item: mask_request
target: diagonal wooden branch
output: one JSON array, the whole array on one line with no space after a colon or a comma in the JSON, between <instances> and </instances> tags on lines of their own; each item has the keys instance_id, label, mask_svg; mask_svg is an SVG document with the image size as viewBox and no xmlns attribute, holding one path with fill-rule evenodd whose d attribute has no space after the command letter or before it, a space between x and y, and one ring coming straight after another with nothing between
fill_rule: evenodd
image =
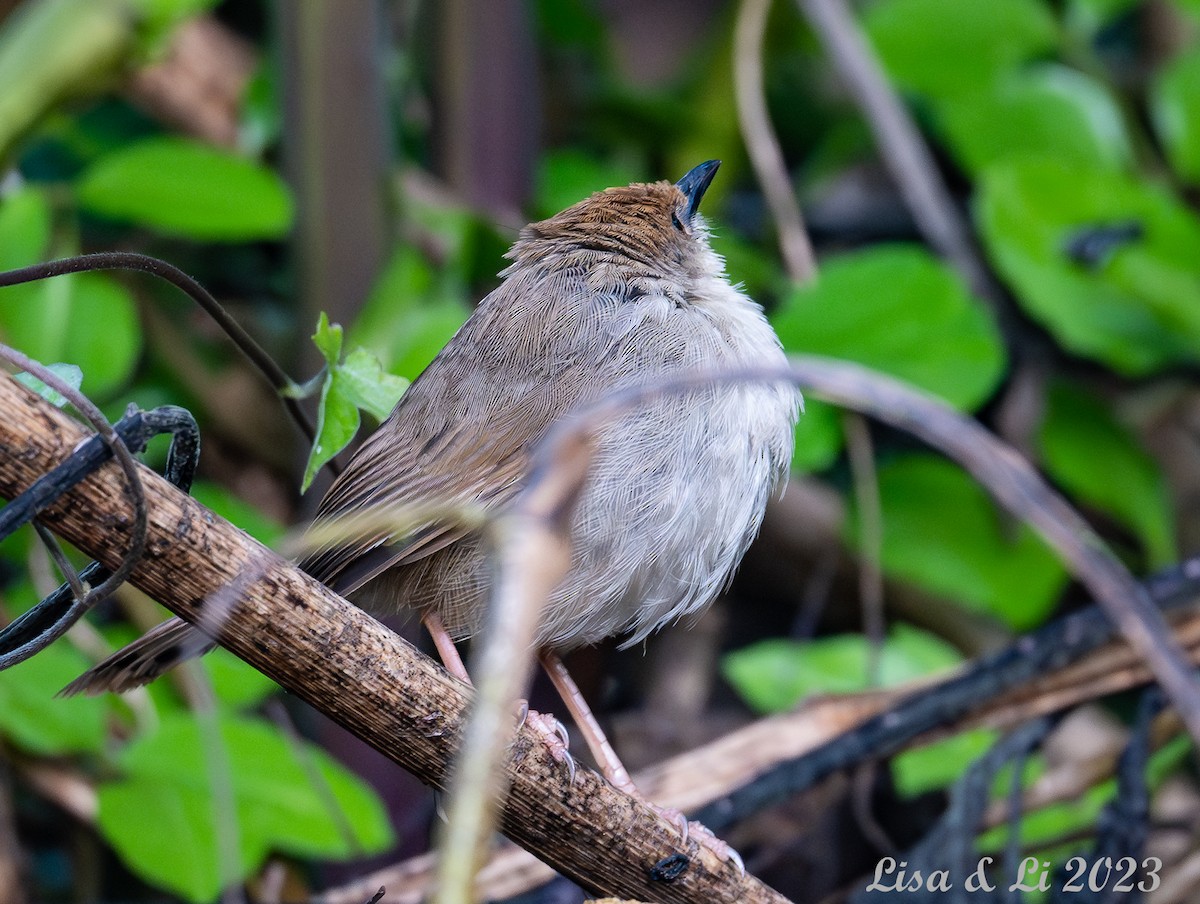
<instances>
[{"instance_id":1,"label":"diagonal wooden branch","mask_svg":"<svg viewBox=\"0 0 1200 904\"><path fill-rule=\"evenodd\" d=\"M813 698L793 712L766 717L634 775L635 785L658 803L691 813L743 786L780 763L806 755L886 712L895 712L915 687L911 686ZM917 747L972 728L1012 729L1042 715L1056 713L1152 682L1154 676L1127 642L1117 638L1076 661L992 696L981 695L978 709L914 737L905 747ZM387 886L389 904L421 904L433 888L434 855L422 854L324 892L314 904L359 904L382 884ZM554 873L523 850L506 845L494 849L476 879L477 893L482 900L499 900L522 895L554 878ZM1171 620L1174 634L1193 665L1200 665L1200 612L1194 605ZM935 692L939 683L921 682L922 689Z\"/></svg>"},{"instance_id":2,"label":"diagonal wooden branch","mask_svg":"<svg viewBox=\"0 0 1200 904\"><path fill-rule=\"evenodd\" d=\"M150 517L145 553L130 581L186 620L199 622L207 606L236 582L243 591L220 624L219 642L435 788L444 788L451 760L459 746L469 689L382 625L145 468L141 470ZM581 768L573 784L529 727L518 735L505 771L511 787L502 818L502 830L512 839L582 885L607 893L660 902L786 902L752 876L739 877L735 869L692 841L681 847L676 829L643 804L616 791L594 772ZM0 384L0 496L10 499L71 453L89 435L83 426L5 375ZM110 568L117 566L134 522L118 467L110 462L45 511L40 520L55 532ZM655 864L680 852L687 857L687 868L670 882L653 880Z\"/></svg>"}]
</instances>

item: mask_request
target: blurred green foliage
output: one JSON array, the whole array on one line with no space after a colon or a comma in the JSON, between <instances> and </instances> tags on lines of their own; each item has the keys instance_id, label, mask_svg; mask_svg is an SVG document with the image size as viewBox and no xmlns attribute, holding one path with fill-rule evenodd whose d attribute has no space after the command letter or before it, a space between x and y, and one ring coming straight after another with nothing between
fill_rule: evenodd
<instances>
[{"instance_id":1,"label":"blurred green foliage","mask_svg":"<svg viewBox=\"0 0 1200 904\"><path fill-rule=\"evenodd\" d=\"M821 227L822 273L810 286L791 286L779 263L767 207L755 189L734 110L731 3L686 51L674 77L647 83L623 71L611 21L590 0L540 0L531 6L548 116L524 214L543 218L607 185L678 176L701 159L725 160L704 207L730 275L765 305L788 352L850 359L904 379L991 424L1013 373L1035 344L1046 375L1028 448L1043 471L1099 524L1134 569L1175 561L1177 512L1168 483L1129 412L1134 395L1200 360L1200 1L1165 3L1191 37L1163 54L1141 34L1144 0L879 0L861 5L864 30L972 215L977 237L1008 295L985 303L914 238L910 226L863 222ZM161 53L180 21L218 5L212 0L37 0L0 24L0 270L90 250L124 247L159 253L195 273L286 358L314 331L294 304L296 273L285 243L302 215L281 173L281 73L264 36L251 34L261 61L238 109L238 149L215 149L153 119L122 95L122 76ZM27 756L67 757L99 787L101 834L135 874L190 901L214 900L224 882L253 876L271 850L300 858L340 858L386 847L390 832L377 799L339 767L255 714L275 685L222 651L203 664L218 701L212 725L194 717L170 682L158 682L140 703L49 696L88 665L83 653L63 642L0 677L0 737ZM412 190L398 177L391 191L394 240L373 289L341 327L322 317L314 337L324 369L304 386L321 394L320 432L297 490L360 431L361 411L379 421L494 283L511 230L458 202ZM963 471L891 432L877 435L883 571L1013 633L1037 626L1058 611L1069 576L1028 527L1010 522ZM84 391L113 411L130 398L147 406L167 400L195 407L208 436L220 423L222 395L208 393L232 357L173 296L140 278L84 274L0 290L0 338L39 360L78 368ZM774 7L763 60L767 99L799 197L817 207L831 185L871 186L855 177L878 163L859 112L834 88L819 46L790 3ZM755 711L781 711L815 693L867 688L872 651L861 634L809 639L769 638L728 655L722 672ZM442 169L427 112L443 73L421 31L390 60L393 127L406 172ZM853 552L861 545L838 411L810 397L797 436L795 469L842 492L851 511L843 542ZM882 643L879 678L887 685L935 673L963 661L943 640L900 622ZM947 784L991 736L972 733L893 760L895 785L910 796ZM281 537L282 526L214 480L201 480L195 497L268 543ZM28 537L2 543L4 609L11 618L35 600ZM1045 817L1057 831L1089 825L1112 789L1098 785L1072 819ZM233 810L213 817L214 775L201 752L226 763ZM113 647L134 636L117 620L99 629ZM180 345L172 348L152 311L173 324ZM160 831L145 831L145 813L157 813ZM888 239L865 247L861 233Z\"/></svg>"}]
</instances>

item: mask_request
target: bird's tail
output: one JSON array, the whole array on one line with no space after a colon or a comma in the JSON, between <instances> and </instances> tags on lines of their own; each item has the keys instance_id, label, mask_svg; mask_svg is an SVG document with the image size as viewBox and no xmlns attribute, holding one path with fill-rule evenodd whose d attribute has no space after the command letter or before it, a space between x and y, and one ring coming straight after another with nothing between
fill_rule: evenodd
<instances>
[{"instance_id":1,"label":"bird's tail","mask_svg":"<svg viewBox=\"0 0 1200 904\"><path fill-rule=\"evenodd\" d=\"M171 618L152 629L143 636L115 653L82 675L58 693L61 697L81 694L94 695L108 691L121 693L147 684L186 660L202 655L214 647L215 643L201 631L180 618Z\"/></svg>"}]
</instances>

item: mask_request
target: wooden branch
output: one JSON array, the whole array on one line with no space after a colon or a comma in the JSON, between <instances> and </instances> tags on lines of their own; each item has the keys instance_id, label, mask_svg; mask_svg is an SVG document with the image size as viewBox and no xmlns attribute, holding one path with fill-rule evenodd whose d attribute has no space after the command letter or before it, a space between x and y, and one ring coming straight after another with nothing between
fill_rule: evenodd
<instances>
[{"instance_id":1,"label":"wooden branch","mask_svg":"<svg viewBox=\"0 0 1200 904\"><path fill-rule=\"evenodd\" d=\"M885 690L814 698L793 712L764 718L695 750L686 752L634 775L635 784L652 800L690 813L721 798L777 765L811 752L886 711L914 692L913 685ZM979 709L962 719L914 739L910 746L916 747L975 727L1010 729L1046 713L1058 712L1151 682L1152 674L1125 640L1115 640L1075 662L989 699L981 699ZM388 886L391 904L421 904L432 888L434 863L432 855L422 854L326 892L317 899L318 904L358 904L382 884ZM553 872L524 851L506 845L495 850L477 878L477 892L483 900L502 899L522 894L553 879ZM1174 633L1193 664L1200 665L1200 611L1193 609L1172 620ZM924 690L933 691L940 682L928 683Z\"/></svg>"},{"instance_id":2,"label":"wooden branch","mask_svg":"<svg viewBox=\"0 0 1200 904\"><path fill-rule=\"evenodd\" d=\"M198 622L236 585L238 599L221 616L216 635L220 643L433 787L444 788L450 762L459 744L469 689L386 628L150 471L140 468L150 515L145 554L130 581L186 620ZM604 893L660 902L786 902L783 897L691 841L681 846L677 830L643 804L616 791L594 772L581 768L573 784L530 727L518 734L505 770L511 790L503 808L502 829L509 837L578 883ZM69 455L89 434L79 423L6 376L0 382L0 497L12 498ZM55 532L110 568L117 566L128 543L132 519L121 472L111 461L46 510L39 519ZM678 853L688 858L686 868L670 881L656 880L655 864Z\"/></svg>"}]
</instances>

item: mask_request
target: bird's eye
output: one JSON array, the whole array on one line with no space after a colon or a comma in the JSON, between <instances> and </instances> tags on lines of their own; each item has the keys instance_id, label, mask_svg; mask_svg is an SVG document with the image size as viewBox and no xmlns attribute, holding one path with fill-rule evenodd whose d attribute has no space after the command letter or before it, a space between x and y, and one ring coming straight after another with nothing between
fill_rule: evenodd
<instances>
[{"instance_id":1,"label":"bird's eye","mask_svg":"<svg viewBox=\"0 0 1200 904\"><path fill-rule=\"evenodd\" d=\"M675 228L682 232L686 232L687 231L679 216L677 211L673 210L671 215L673 224Z\"/></svg>"}]
</instances>

